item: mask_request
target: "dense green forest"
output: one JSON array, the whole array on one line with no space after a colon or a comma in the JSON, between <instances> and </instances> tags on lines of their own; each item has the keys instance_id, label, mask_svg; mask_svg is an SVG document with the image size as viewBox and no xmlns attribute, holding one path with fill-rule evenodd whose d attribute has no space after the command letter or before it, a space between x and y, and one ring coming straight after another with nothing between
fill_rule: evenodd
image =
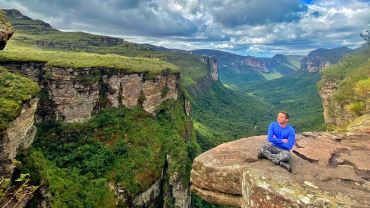
<instances>
[{"instance_id":1,"label":"dense green forest","mask_svg":"<svg viewBox=\"0 0 370 208\"><path fill-rule=\"evenodd\" d=\"M250 83L251 84L237 85L236 84L235 89L240 91L247 95L252 96L269 105L274 112L285 111L289 113L291 117L290 122L296 129L297 132L310 131L317 131L325 129L323 114L323 109L320 97L317 90L317 83L321 78L319 73L299 72L276 79Z\"/></svg>"},{"instance_id":2,"label":"dense green forest","mask_svg":"<svg viewBox=\"0 0 370 208\"><path fill-rule=\"evenodd\" d=\"M197 138L203 150L207 150L219 144L244 137L262 134L266 134L266 127L271 120L275 117L274 112L270 110L269 106L253 96L244 95L224 87L221 82L218 81L213 83L211 89L200 96L192 100L192 104L194 113L195 127L197 134Z\"/></svg>"},{"instance_id":3,"label":"dense green forest","mask_svg":"<svg viewBox=\"0 0 370 208\"><path fill-rule=\"evenodd\" d=\"M117 184L127 190L127 194L131 197L149 188L161 175L167 155L171 156L171 161L168 165L168 173L178 172L182 183L186 186L189 182L189 176L192 160L201 151L195 140L195 134L190 134L190 138L183 138L187 127L191 122L184 114L182 105L173 100L162 103L155 116L145 112L142 108L129 109L122 107L102 110L96 113L91 120L81 123L64 123L52 122L42 123L37 126L39 130L31 149L25 154L19 156L18 158L23 164L21 172L32 173L32 183L48 186L52 196L52 207L115 207L115 197L107 184ZM131 204L120 204L124 207ZM33 200L38 201L37 196Z\"/></svg>"}]
</instances>

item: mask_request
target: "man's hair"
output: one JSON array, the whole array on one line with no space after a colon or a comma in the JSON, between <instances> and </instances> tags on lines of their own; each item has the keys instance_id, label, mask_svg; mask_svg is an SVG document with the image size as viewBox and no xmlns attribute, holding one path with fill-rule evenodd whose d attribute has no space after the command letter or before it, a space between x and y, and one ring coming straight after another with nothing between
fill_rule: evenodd
<instances>
[{"instance_id":1,"label":"man's hair","mask_svg":"<svg viewBox=\"0 0 370 208\"><path fill-rule=\"evenodd\" d=\"M289 120L289 114L287 112L281 111L282 112L278 112L284 114L287 120L288 118Z\"/></svg>"}]
</instances>

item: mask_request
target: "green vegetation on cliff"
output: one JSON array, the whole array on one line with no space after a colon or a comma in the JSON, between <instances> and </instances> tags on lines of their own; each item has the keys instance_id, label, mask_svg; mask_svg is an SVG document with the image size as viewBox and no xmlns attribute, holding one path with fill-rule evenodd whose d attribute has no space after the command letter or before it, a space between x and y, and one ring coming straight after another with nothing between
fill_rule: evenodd
<instances>
[{"instance_id":1,"label":"green vegetation on cliff","mask_svg":"<svg viewBox=\"0 0 370 208\"><path fill-rule=\"evenodd\" d=\"M161 174L164 168L167 154L170 158L167 171L171 177L176 171L184 187L188 187L191 161L200 151L195 139L195 134L187 131L191 121L185 116L183 107L178 101L172 100L162 104L155 116L147 113L139 107L133 109L121 108L114 108L99 111L92 119L83 123L47 123L41 124L37 135L30 151L23 159L23 171L32 173L34 183L42 183L48 186L51 193L53 207L103 207L114 207L115 198L109 188L109 184L118 186L125 190L127 195L132 200L137 194L146 190L156 181L161 178ZM189 135L187 139L184 135Z\"/></svg>"},{"instance_id":2,"label":"green vegetation on cliff","mask_svg":"<svg viewBox=\"0 0 370 208\"><path fill-rule=\"evenodd\" d=\"M369 45L365 46L353 53L348 56L343 58L339 63L335 65L325 69L322 73L323 80L319 83L318 87L321 88L324 81L330 81L335 82L338 86L334 94L334 99L331 103L331 106L328 108L334 108L334 102L338 103L342 106L345 106L345 109L357 115L361 115L365 113L366 109L366 102L369 102L370 86L370 49Z\"/></svg>"},{"instance_id":3,"label":"green vegetation on cliff","mask_svg":"<svg viewBox=\"0 0 370 208\"><path fill-rule=\"evenodd\" d=\"M317 73L300 72L285 76L277 79L251 83L244 85L238 85L237 89L244 93L260 99L264 103L271 106L271 110L275 112L274 116L270 119L275 120L275 114L280 111L285 111L289 113L291 117L290 122L296 129L297 132L310 131L317 131L325 129L323 114L323 110L321 100L316 88L316 84L320 79L320 75Z\"/></svg>"},{"instance_id":4,"label":"green vegetation on cliff","mask_svg":"<svg viewBox=\"0 0 370 208\"><path fill-rule=\"evenodd\" d=\"M96 67L103 67L120 69L129 72L144 72L158 73L164 70L178 71L177 67L171 64L158 59L137 57L126 57L114 54L106 54L106 55L82 52L67 52L43 50L33 47L25 46L21 46L10 40L6 50L0 52L0 61L4 62L15 61L20 61L24 62L27 61L46 62L52 66L77 68Z\"/></svg>"},{"instance_id":5,"label":"green vegetation on cliff","mask_svg":"<svg viewBox=\"0 0 370 208\"><path fill-rule=\"evenodd\" d=\"M18 74L14 74L9 72L4 68L0 66L0 107L1 105L0 112L0 131L4 130L8 126L9 122L13 121L21 113L22 105L25 102L29 100L36 95L39 91L39 87L33 81Z\"/></svg>"},{"instance_id":6,"label":"green vegetation on cliff","mask_svg":"<svg viewBox=\"0 0 370 208\"><path fill-rule=\"evenodd\" d=\"M233 91L224 87L221 82L218 81L213 83L211 89L198 97L192 100L193 111L193 115L195 122L195 130L196 128L198 142L201 146L203 150L207 150L219 144L244 137L262 134L266 134L268 122L274 119L274 114L270 109L270 107L254 97L236 92Z\"/></svg>"},{"instance_id":7,"label":"green vegetation on cliff","mask_svg":"<svg viewBox=\"0 0 370 208\"><path fill-rule=\"evenodd\" d=\"M199 60L198 56L181 52L174 52L164 50L160 51L154 46L146 44L138 44L129 42L119 38L97 35L81 32L63 32L51 27L49 24L39 20L35 20L23 15L18 10L5 10L8 21L15 27L15 33L11 41L24 47L31 47L34 49L42 49L50 51L58 51L59 54L63 52L75 52L74 54L78 56L88 53L94 53L93 57L97 54L108 54L108 56L115 54L127 57L137 57L137 59L147 58L152 59L157 63L157 59L166 61L175 65L177 69L181 71L181 80L186 87L193 86L202 78L207 75L207 65ZM145 67L138 70L144 71L149 69ZM71 65L62 61L62 65ZM90 65L89 61L83 65ZM146 63L149 59L144 59ZM106 61L102 61L106 66ZM170 64L170 68L175 67ZM115 55L113 59L117 59ZM88 59L92 62L94 60ZM150 68L149 70L155 70Z\"/></svg>"}]
</instances>

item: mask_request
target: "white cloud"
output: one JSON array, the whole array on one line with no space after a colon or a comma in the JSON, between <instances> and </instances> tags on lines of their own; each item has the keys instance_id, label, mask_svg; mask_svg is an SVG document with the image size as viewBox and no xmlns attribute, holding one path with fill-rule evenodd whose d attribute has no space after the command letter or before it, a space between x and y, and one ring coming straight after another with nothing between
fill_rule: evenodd
<instances>
[{"instance_id":1,"label":"white cloud","mask_svg":"<svg viewBox=\"0 0 370 208\"><path fill-rule=\"evenodd\" d=\"M148 43L168 47L184 49L215 48L214 49L232 50L239 53L248 53L271 54L272 52L301 54L309 50L319 47L336 47L342 45L353 47L359 46L362 40L359 34L363 29L370 29L370 1L352 0L317 0L312 3L304 6L297 0L251 0L247 1L239 0L111 0L107 1L91 0L67 0L63 1L51 0L47 1L29 0L25 1L17 0L0 0L0 7L12 7L20 10L27 15L33 18L41 19L60 29L69 30L79 30L108 35L119 35L127 40L142 43Z\"/></svg>"}]
</instances>

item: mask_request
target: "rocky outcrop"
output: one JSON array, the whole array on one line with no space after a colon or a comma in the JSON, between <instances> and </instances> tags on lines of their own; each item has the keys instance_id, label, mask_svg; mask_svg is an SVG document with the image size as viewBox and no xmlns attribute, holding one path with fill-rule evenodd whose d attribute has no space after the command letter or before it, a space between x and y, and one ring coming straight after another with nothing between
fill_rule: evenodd
<instances>
[{"instance_id":1,"label":"rocky outcrop","mask_svg":"<svg viewBox=\"0 0 370 208\"><path fill-rule=\"evenodd\" d=\"M319 94L321 98L324 112L323 113L325 121L328 124L338 126L345 126L349 124L355 117L355 114L350 112L343 106L334 100L334 94L338 89L338 83L334 80L329 80L323 79L322 81L322 85L319 90Z\"/></svg>"},{"instance_id":2,"label":"rocky outcrop","mask_svg":"<svg viewBox=\"0 0 370 208\"><path fill-rule=\"evenodd\" d=\"M36 133L36 127L32 124L34 124L34 117L37 107L38 100L39 99L35 98L24 104L20 115L13 121L9 124L7 129L0 133L0 176L9 177L12 175L14 167L13 161L20 150L26 149L30 146L33 141L34 137Z\"/></svg>"},{"instance_id":3,"label":"rocky outcrop","mask_svg":"<svg viewBox=\"0 0 370 208\"><path fill-rule=\"evenodd\" d=\"M263 72L265 73L270 71L268 67L268 64L262 59L250 56L247 56L245 59L245 64L252 67L254 70Z\"/></svg>"},{"instance_id":4,"label":"rocky outcrop","mask_svg":"<svg viewBox=\"0 0 370 208\"><path fill-rule=\"evenodd\" d=\"M368 162L370 158L370 146L368 140L370 133L365 137L352 138L344 134L314 133L308 132L297 135L297 142L292 152L293 162L293 168L291 173L267 160L257 160L257 152L259 147L267 142L265 136L258 136L246 138L222 144L196 157L193 163L191 174L191 191L210 203L239 207L370 207L370 201L368 197L370 192L370 167Z\"/></svg>"},{"instance_id":5,"label":"rocky outcrop","mask_svg":"<svg viewBox=\"0 0 370 208\"><path fill-rule=\"evenodd\" d=\"M190 85L187 89L192 96L193 97L197 97L201 94L208 91L211 87L213 82L217 81L219 80L218 73L218 68L217 59L210 57L204 56L201 56L197 57L197 60L206 64L208 69L207 74L197 81L195 85Z\"/></svg>"},{"instance_id":6,"label":"rocky outcrop","mask_svg":"<svg viewBox=\"0 0 370 208\"><path fill-rule=\"evenodd\" d=\"M168 207L185 208L190 207L191 199L189 187L182 184L180 177L178 172L171 173L168 168L172 164L171 157L167 155L165 163L160 176L149 188L142 192L134 196L130 196L126 189L118 184L109 184L110 188L116 196L116 205L120 206L137 207Z\"/></svg>"},{"instance_id":7,"label":"rocky outcrop","mask_svg":"<svg viewBox=\"0 0 370 208\"><path fill-rule=\"evenodd\" d=\"M145 110L150 113L154 113L155 109L164 101L170 99L177 99L178 95L178 90L179 74L165 71L159 74L153 75L146 73L128 73L113 69L103 68L84 68L78 69L49 66L45 63L30 62L18 63L2 63L12 71L22 73L33 80L38 82L42 89L42 96L38 113L39 119L60 119L66 121L72 121L85 119L90 117L94 110L110 107L124 106L131 108L138 105L142 105Z\"/></svg>"},{"instance_id":8,"label":"rocky outcrop","mask_svg":"<svg viewBox=\"0 0 370 208\"><path fill-rule=\"evenodd\" d=\"M198 57L198 61L202 62L207 64L208 69L208 73L211 78L211 80L218 80L218 70L217 59L216 59L212 57L200 56L202 57Z\"/></svg>"},{"instance_id":9,"label":"rocky outcrop","mask_svg":"<svg viewBox=\"0 0 370 208\"><path fill-rule=\"evenodd\" d=\"M3 12L0 9L0 50L3 50L8 40L12 37L13 33L13 29L10 24L9 25L5 19Z\"/></svg>"},{"instance_id":10,"label":"rocky outcrop","mask_svg":"<svg viewBox=\"0 0 370 208\"><path fill-rule=\"evenodd\" d=\"M322 48L311 51L308 55L301 60L301 70L311 72L318 72L322 70L322 69L338 62L345 55L351 52L352 52L352 50L346 47L341 47L337 48L329 49L324 49Z\"/></svg>"},{"instance_id":11,"label":"rocky outcrop","mask_svg":"<svg viewBox=\"0 0 370 208\"><path fill-rule=\"evenodd\" d=\"M169 180L168 182L170 190L170 197L173 198L174 202L174 207L179 208L185 208L190 207L191 201L190 191L188 186L186 186L182 183L178 172L174 172L173 174L169 174ZM172 162L170 155L167 155L167 162L170 166Z\"/></svg>"}]
</instances>

